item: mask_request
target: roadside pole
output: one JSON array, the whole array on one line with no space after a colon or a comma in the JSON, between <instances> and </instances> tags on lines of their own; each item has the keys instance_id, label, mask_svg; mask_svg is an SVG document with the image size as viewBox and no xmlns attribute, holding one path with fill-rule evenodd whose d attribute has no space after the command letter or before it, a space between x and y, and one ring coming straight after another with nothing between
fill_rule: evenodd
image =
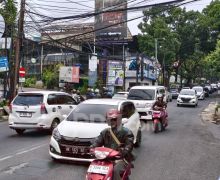
<instances>
[{"instance_id":1,"label":"roadside pole","mask_svg":"<svg viewBox=\"0 0 220 180\"><path fill-rule=\"evenodd\" d=\"M10 98L14 98L15 97L17 92L16 91L16 87L18 83L18 71L20 63L20 54L21 46L23 38L24 33L23 30L24 20L25 4L25 0L21 0L20 13L20 15L18 25L18 33L16 41L15 60L14 77L14 81L12 89L12 97Z\"/></svg>"}]
</instances>

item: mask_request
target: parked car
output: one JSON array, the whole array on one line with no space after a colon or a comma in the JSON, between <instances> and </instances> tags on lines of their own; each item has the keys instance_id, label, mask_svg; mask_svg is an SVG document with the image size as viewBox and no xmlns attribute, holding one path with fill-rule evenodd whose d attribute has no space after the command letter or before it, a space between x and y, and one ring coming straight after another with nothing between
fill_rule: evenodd
<instances>
[{"instance_id":1,"label":"parked car","mask_svg":"<svg viewBox=\"0 0 220 180\"><path fill-rule=\"evenodd\" d=\"M196 93L197 92L193 89L182 89L180 92L180 93L177 99L177 106L184 105L188 105L196 107L198 104L198 99Z\"/></svg>"},{"instance_id":2,"label":"parked car","mask_svg":"<svg viewBox=\"0 0 220 180\"><path fill-rule=\"evenodd\" d=\"M165 87L163 86L133 86L130 90L128 95L128 99L132 101L135 105L136 108L140 115L141 119L145 121L150 120L152 120L152 107L156 100L158 95L160 94L165 95Z\"/></svg>"},{"instance_id":3,"label":"parked car","mask_svg":"<svg viewBox=\"0 0 220 180\"><path fill-rule=\"evenodd\" d=\"M113 99L127 99L128 94L129 93L125 91L122 91L115 93L112 98Z\"/></svg>"},{"instance_id":4,"label":"parked car","mask_svg":"<svg viewBox=\"0 0 220 180\"><path fill-rule=\"evenodd\" d=\"M89 153L90 145L94 142L95 138L99 135L102 130L109 127L106 121L106 114L108 110L112 109L116 109L121 111L123 119L124 126L131 130L134 135L134 145L139 146L141 142L141 135L140 122L139 115L134 105L131 101L118 99L91 99L83 102L78 105L68 116L65 120L61 122L53 132L50 142L50 147L49 151L50 155L53 159L61 160L65 160L82 161L89 162L95 159Z\"/></svg>"},{"instance_id":5,"label":"parked car","mask_svg":"<svg viewBox=\"0 0 220 180\"><path fill-rule=\"evenodd\" d=\"M198 99L204 100L205 98L205 94L204 90L202 86L195 86L191 89L194 89L196 92L196 96L197 94Z\"/></svg>"},{"instance_id":6,"label":"parked car","mask_svg":"<svg viewBox=\"0 0 220 180\"><path fill-rule=\"evenodd\" d=\"M20 92L14 99L10 105L9 124L10 128L15 130L18 134L22 134L27 129L47 129L52 132L55 127L65 118L64 116L69 114L76 106L76 102L71 96L71 95L64 92L48 91L33 91L29 92Z\"/></svg>"},{"instance_id":7,"label":"parked car","mask_svg":"<svg viewBox=\"0 0 220 180\"><path fill-rule=\"evenodd\" d=\"M178 89L174 88L176 89L170 89L170 94L172 95L172 99L177 99L178 95L179 95L179 93Z\"/></svg>"}]
</instances>

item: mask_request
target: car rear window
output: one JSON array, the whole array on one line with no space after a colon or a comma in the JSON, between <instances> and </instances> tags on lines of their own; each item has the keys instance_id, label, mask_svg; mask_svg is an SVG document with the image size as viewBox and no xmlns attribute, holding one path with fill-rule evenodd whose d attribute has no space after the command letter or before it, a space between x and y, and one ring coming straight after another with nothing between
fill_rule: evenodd
<instances>
[{"instance_id":1,"label":"car rear window","mask_svg":"<svg viewBox=\"0 0 220 180\"><path fill-rule=\"evenodd\" d=\"M79 104L69 115L67 118L67 121L71 121L86 122L104 123L106 123L106 114L108 110L113 109L117 109L117 105L98 104Z\"/></svg>"},{"instance_id":2,"label":"car rear window","mask_svg":"<svg viewBox=\"0 0 220 180\"><path fill-rule=\"evenodd\" d=\"M155 90L153 89L131 89L129 92L129 94L127 99L134 100L154 100L155 98Z\"/></svg>"},{"instance_id":3,"label":"car rear window","mask_svg":"<svg viewBox=\"0 0 220 180\"><path fill-rule=\"evenodd\" d=\"M19 94L15 99L13 102L14 105L38 105L42 104L43 100L43 95L41 94Z\"/></svg>"}]
</instances>

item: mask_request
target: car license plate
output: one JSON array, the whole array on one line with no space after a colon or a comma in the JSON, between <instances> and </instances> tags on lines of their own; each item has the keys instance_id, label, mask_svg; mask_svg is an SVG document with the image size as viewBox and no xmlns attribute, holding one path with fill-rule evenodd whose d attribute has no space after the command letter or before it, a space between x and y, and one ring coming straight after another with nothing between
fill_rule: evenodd
<instances>
[{"instance_id":1,"label":"car license plate","mask_svg":"<svg viewBox=\"0 0 220 180\"><path fill-rule=\"evenodd\" d=\"M20 112L20 117L31 117L32 115L32 113L26 112Z\"/></svg>"},{"instance_id":2,"label":"car license plate","mask_svg":"<svg viewBox=\"0 0 220 180\"><path fill-rule=\"evenodd\" d=\"M90 173L106 174L108 174L109 168L108 166L93 165L90 165L88 171Z\"/></svg>"},{"instance_id":3,"label":"car license plate","mask_svg":"<svg viewBox=\"0 0 220 180\"><path fill-rule=\"evenodd\" d=\"M72 152L73 154L77 154L86 153L87 151L87 147L83 146L66 146L66 151L68 152Z\"/></svg>"}]
</instances>

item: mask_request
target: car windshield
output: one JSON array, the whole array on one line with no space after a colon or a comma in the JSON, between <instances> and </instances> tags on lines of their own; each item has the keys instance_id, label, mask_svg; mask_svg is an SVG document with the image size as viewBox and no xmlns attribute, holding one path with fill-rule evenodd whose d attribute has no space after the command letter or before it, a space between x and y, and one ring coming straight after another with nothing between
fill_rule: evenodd
<instances>
[{"instance_id":1,"label":"car windshield","mask_svg":"<svg viewBox=\"0 0 220 180\"><path fill-rule=\"evenodd\" d=\"M183 90L179 93L182 95L195 95L195 92L191 90Z\"/></svg>"},{"instance_id":2,"label":"car windshield","mask_svg":"<svg viewBox=\"0 0 220 180\"><path fill-rule=\"evenodd\" d=\"M194 87L192 88L198 92L202 92L203 90L202 86L201 88L199 87Z\"/></svg>"},{"instance_id":3,"label":"car windshield","mask_svg":"<svg viewBox=\"0 0 220 180\"><path fill-rule=\"evenodd\" d=\"M106 114L108 110L113 109L117 109L118 106L116 105L98 104L82 104L84 103L80 104L71 112L67 118L67 121L71 121L86 122L107 123L106 122Z\"/></svg>"},{"instance_id":4,"label":"car windshield","mask_svg":"<svg viewBox=\"0 0 220 180\"><path fill-rule=\"evenodd\" d=\"M43 100L43 95L41 94L19 94L15 99L13 102L13 105L25 105L29 106L34 105L38 105L42 104Z\"/></svg>"},{"instance_id":5,"label":"car windshield","mask_svg":"<svg viewBox=\"0 0 220 180\"><path fill-rule=\"evenodd\" d=\"M154 100L155 98L155 90L153 89L131 89L129 92L128 99L133 100Z\"/></svg>"}]
</instances>

